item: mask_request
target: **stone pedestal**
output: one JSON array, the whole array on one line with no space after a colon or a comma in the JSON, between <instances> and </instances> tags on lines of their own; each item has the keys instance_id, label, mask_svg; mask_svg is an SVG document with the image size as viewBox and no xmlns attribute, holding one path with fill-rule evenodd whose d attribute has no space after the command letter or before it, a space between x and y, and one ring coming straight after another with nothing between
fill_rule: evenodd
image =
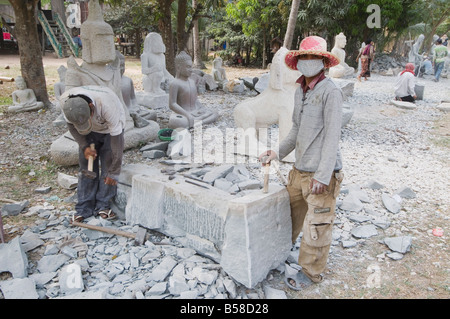
<instances>
[{"instance_id":1,"label":"stone pedestal","mask_svg":"<svg viewBox=\"0 0 450 319\"><path fill-rule=\"evenodd\" d=\"M136 92L136 99L138 104L147 108L151 109L155 109L168 108L169 102L169 95L164 93L165 94L156 94L145 92Z\"/></svg>"},{"instance_id":2,"label":"stone pedestal","mask_svg":"<svg viewBox=\"0 0 450 319\"><path fill-rule=\"evenodd\" d=\"M50 153L53 160L56 164L64 166L78 165L78 145L74 140L70 132L66 132L51 144ZM140 144L149 142L155 140L160 127L155 121L149 121L149 125L141 128L134 127L130 128L125 131L124 140L125 141L124 150L138 147Z\"/></svg>"},{"instance_id":3,"label":"stone pedestal","mask_svg":"<svg viewBox=\"0 0 450 319\"><path fill-rule=\"evenodd\" d=\"M132 225L138 224L144 227L158 231L174 238L184 246L194 249L200 254L208 257L220 264L225 271L237 281L250 289L266 278L269 271L279 266L288 257L291 246L291 224L289 196L285 187L275 184L270 184L269 193L265 194L259 189L241 197L235 196L206 184L202 187L187 183L184 177L177 175L172 181L158 170L149 166L136 164L124 167L120 179L122 183L117 196L121 199L117 206L126 207L126 221Z\"/></svg>"},{"instance_id":4,"label":"stone pedestal","mask_svg":"<svg viewBox=\"0 0 450 319\"><path fill-rule=\"evenodd\" d=\"M414 103L402 101L391 100L390 103L395 106L399 108L406 109L416 109L416 105Z\"/></svg>"}]
</instances>

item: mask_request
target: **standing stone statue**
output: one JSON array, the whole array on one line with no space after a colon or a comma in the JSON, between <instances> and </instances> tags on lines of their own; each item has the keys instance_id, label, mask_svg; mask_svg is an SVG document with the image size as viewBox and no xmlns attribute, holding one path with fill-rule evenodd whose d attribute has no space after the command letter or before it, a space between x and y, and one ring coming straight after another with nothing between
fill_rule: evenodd
<instances>
[{"instance_id":1,"label":"standing stone statue","mask_svg":"<svg viewBox=\"0 0 450 319\"><path fill-rule=\"evenodd\" d=\"M425 37L424 36L423 34L420 34L414 44L413 44L409 53L409 62L415 64L415 74L418 74L418 70L419 70L421 62L423 61L423 54L419 53Z\"/></svg>"},{"instance_id":2,"label":"standing stone statue","mask_svg":"<svg viewBox=\"0 0 450 319\"><path fill-rule=\"evenodd\" d=\"M141 61L143 77L143 87L145 92L157 94L165 94L165 91L161 88L161 84L168 87L168 85L173 80L173 76L167 71L166 67L165 56L166 48L163 42L161 35L152 31L146 37L144 43L144 51L141 57Z\"/></svg>"},{"instance_id":3,"label":"standing stone statue","mask_svg":"<svg viewBox=\"0 0 450 319\"><path fill-rule=\"evenodd\" d=\"M169 107L174 113L170 116L168 126L173 129L182 128L189 128L193 127L195 121L202 121L202 124L209 124L214 122L218 119L218 114L216 111L207 109L198 99L197 89L196 84L191 77L192 73L192 59L186 52L182 51L175 57L176 76L170 85L169 90Z\"/></svg>"},{"instance_id":4,"label":"standing stone statue","mask_svg":"<svg viewBox=\"0 0 450 319\"><path fill-rule=\"evenodd\" d=\"M329 69L329 76L333 78L339 78L352 76L354 73L354 68L349 66L345 61L346 53L344 49L346 45L346 36L342 32L335 36L335 44L331 52L333 54L340 59L340 64Z\"/></svg>"},{"instance_id":5,"label":"standing stone statue","mask_svg":"<svg viewBox=\"0 0 450 319\"><path fill-rule=\"evenodd\" d=\"M167 71L166 66L165 54L166 48L159 33L151 32L146 37L144 43L144 50L141 56L141 66L143 77L142 81L144 92L138 92L137 95L138 104L139 104L152 109L157 108L167 107L168 101L168 95L163 87L167 89L174 77Z\"/></svg>"},{"instance_id":6,"label":"standing stone statue","mask_svg":"<svg viewBox=\"0 0 450 319\"><path fill-rule=\"evenodd\" d=\"M215 81L218 85L220 89L223 89L228 81L227 78L225 69L223 67L223 62L222 58L218 57L214 59L213 64L212 71L212 75Z\"/></svg>"},{"instance_id":7,"label":"standing stone statue","mask_svg":"<svg viewBox=\"0 0 450 319\"><path fill-rule=\"evenodd\" d=\"M8 107L8 112L14 112L19 113L17 112L33 111L41 109L44 107L44 103L40 101L37 101L35 94L33 90L28 88L24 79L22 76L19 76L15 79L17 90L13 91L12 95L13 105Z\"/></svg>"},{"instance_id":8,"label":"standing stone statue","mask_svg":"<svg viewBox=\"0 0 450 319\"><path fill-rule=\"evenodd\" d=\"M359 51L358 58L357 57L358 67L358 74L360 74L362 70L361 60L360 56L361 56L364 50L364 49L366 46L365 42L362 42L361 47Z\"/></svg>"}]
</instances>

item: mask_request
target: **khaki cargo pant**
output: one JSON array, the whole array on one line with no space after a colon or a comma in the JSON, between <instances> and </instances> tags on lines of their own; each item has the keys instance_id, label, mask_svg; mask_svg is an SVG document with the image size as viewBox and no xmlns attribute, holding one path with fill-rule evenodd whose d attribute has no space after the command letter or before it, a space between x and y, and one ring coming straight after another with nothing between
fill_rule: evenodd
<instances>
[{"instance_id":1,"label":"khaki cargo pant","mask_svg":"<svg viewBox=\"0 0 450 319\"><path fill-rule=\"evenodd\" d=\"M289 174L287 189L290 196L291 213L292 223L292 241L294 244L302 230L303 230L298 263L306 274L312 279L320 278L320 275L325 269L332 239L332 231L335 214L335 209L336 199L340 191L340 185L343 179L343 173L334 173L331 179L327 189L324 193L317 195L310 194L310 183L314 173L300 171L293 167Z\"/></svg>"}]
</instances>

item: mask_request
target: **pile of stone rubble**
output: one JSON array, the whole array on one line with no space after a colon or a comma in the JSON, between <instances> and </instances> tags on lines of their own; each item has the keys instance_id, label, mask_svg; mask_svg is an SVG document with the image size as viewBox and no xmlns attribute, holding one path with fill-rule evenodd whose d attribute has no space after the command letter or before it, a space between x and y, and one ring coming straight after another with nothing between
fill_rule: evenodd
<instances>
[{"instance_id":1,"label":"pile of stone rubble","mask_svg":"<svg viewBox=\"0 0 450 319\"><path fill-rule=\"evenodd\" d=\"M286 298L285 291L274 278L282 275L284 268L283 264L269 274L267 279L253 289L247 289L225 273L217 263L196 253L193 249L183 247L175 240L154 231L144 245L138 246L131 239L88 229L73 227L68 223L73 212L60 210L47 202L42 206L26 207L30 204L25 201L17 204L8 204L1 207L4 214L14 215L39 216L37 224L7 244L0 245L0 272L9 271L13 276L12 280L0 281L0 288L5 298L162 298L210 299ZM402 200L414 199L415 193L406 186L391 196L383 191L383 185L373 180L363 187L353 184L343 188L337 204L337 217L333 237L333 246L339 245L345 248L351 248L368 238L379 235L378 229L384 230L390 226L390 216L400 213ZM259 189L260 183L251 177L251 172L243 165L222 165L214 167L189 169L189 174L203 181L198 184L207 183L229 190L231 186L254 185L247 187ZM386 257L397 260L410 250L412 240L410 236L385 237L380 243L389 247ZM87 224L98 225L135 233L137 229L118 220L112 222L93 217L87 220ZM373 196L381 196L385 208L384 212L372 210L368 206ZM286 262L292 267L297 267L300 237ZM41 256L33 261L28 256L32 253ZM6 231L14 233L14 228ZM187 172L174 172L179 174Z\"/></svg>"},{"instance_id":2,"label":"pile of stone rubble","mask_svg":"<svg viewBox=\"0 0 450 319\"><path fill-rule=\"evenodd\" d=\"M0 281L0 288L4 297L9 299L24 298L155 298L184 298L188 299L205 298L211 299L236 298L263 298L276 294L285 295L282 291L276 290L268 286L264 288L260 287L250 291L240 286L222 270L219 265L206 258L196 254L193 249L185 248L170 239L158 233L153 233L144 245L138 246L131 239L88 229L70 226L68 221L72 212L59 210L50 205L31 207L23 214L39 216L42 220L35 226L25 231L23 235L15 238L8 243L0 245L0 272L10 272L14 278L10 280ZM87 223L133 232L134 228L119 221L110 222L91 217ZM41 255L39 259L33 261L27 256L32 253Z\"/></svg>"},{"instance_id":3,"label":"pile of stone rubble","mask_svg":"<svg viewBox=\"0 0 450 319\"><path fill-rule=\"evenodd\" d=\"M387 54L382 53L378 54L377 54L371 66L371 70L376 73L384 74L387 72L391 72L397 70L403 70L407 62L407 58L403 57L394 57ZM388 73L390 74L385 74L388 75L396 75L394 74Z\"/></svg>"}]
</instances>

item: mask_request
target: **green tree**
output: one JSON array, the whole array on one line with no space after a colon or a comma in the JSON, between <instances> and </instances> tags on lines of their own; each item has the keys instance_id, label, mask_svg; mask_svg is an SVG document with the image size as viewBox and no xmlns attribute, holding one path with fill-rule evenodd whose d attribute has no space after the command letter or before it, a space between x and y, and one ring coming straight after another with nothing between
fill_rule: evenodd
<instances>
[{"instance_id":1,"label":"green tree","mask_svg":"<svg viewBox=\"0 0 450 319\"><path fill-rule=\"evenodd\" d=\"M136 57L139 58L143 41L142 36L145 32L156 30L158 25L155 18L156 16L155 12L158 10L155 2L144 0L123 0L120 4L116 3L111 3L111 10L105 11L104 16L105 22L109 23L112 27L115 33L120 34L124 34L135 43L136 51Z\"/></svg>"},{"instance_id":2,"label":"green tree","mask_svg":"<svg viewBox=\"0 0 450 319\"><path fill-rule=\"evenodd\" d=\"M285 1L275 0L262 1L256 0L239 0L228 4L226 8L227 15L241 25L243 34L247 37L247 41L249 41L256 46L257 54L262 56L262 67L265 68L267 64L268 45L270 41L275 35L279 35L281 30L280 25L284 25L287 20L285 14L289 15L290 4ZM285 33L286 27L282 27L282 33Z\"/></svg>"},{"instance_id":3,"label":"green tree","mask_svg":"<svg viewBox=\"0 0 450 319\"><path fill-rule=\"evenodd\" d=\"M293 39L297 20L299 7L300 5L300 0L293 0L292 3L289 19L287 29L284 40L284 45L287 49L291 49Z\"/></svg>"},{"instance_id":4,"label":"green tree","mask_svg":"<svg viewBox=\"0 0 450 319\"><path fill-rule=\"evenodd\" d=\"M424 46L424 51L428 53L432 45L432 38L436 33L440 25L449 19L450 11L450 1L446 0L420 0L420 6L422 13L424 23L429 26L425 35Z\"/></svg>"}]
</instances>

